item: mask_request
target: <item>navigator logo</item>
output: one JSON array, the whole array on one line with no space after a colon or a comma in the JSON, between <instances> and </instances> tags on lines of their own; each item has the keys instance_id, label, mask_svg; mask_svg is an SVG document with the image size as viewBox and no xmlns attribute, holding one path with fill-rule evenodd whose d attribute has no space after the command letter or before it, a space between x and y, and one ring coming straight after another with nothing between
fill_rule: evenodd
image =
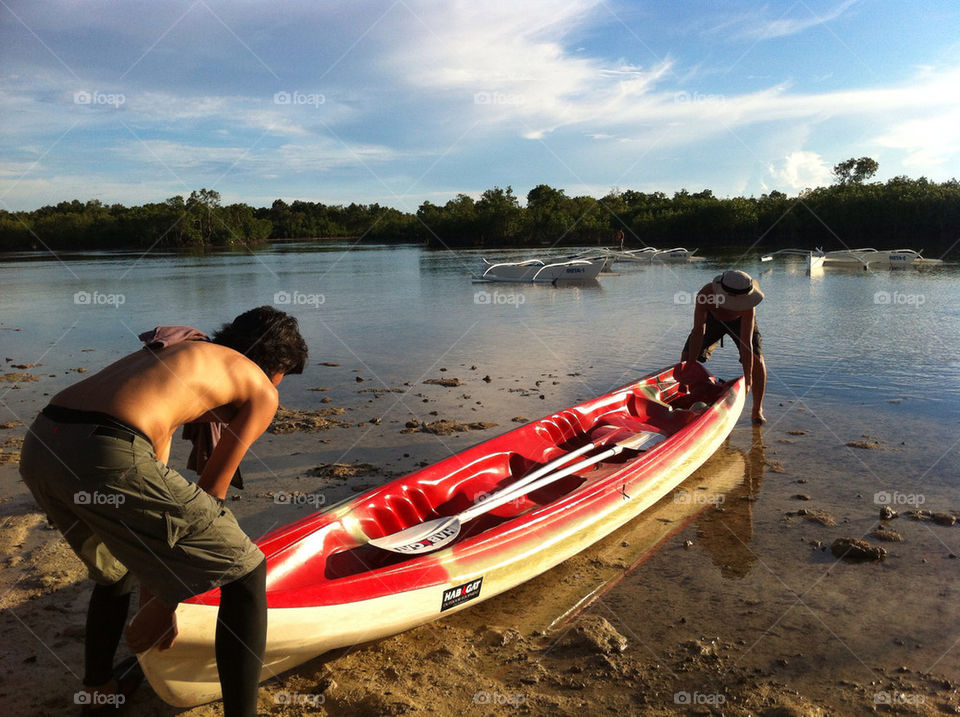
<instances>
[{"instance_id":1,"label":"navigator logo","mask_svg":"<svg viewBox=\"0 0 960 717\"><path fill-rule=\"evenodd\" d=\"M481 577L459 586L444 591L441 606L441 612L460 605L479 596L483 577Z\"/></svg>"}]
</instances>

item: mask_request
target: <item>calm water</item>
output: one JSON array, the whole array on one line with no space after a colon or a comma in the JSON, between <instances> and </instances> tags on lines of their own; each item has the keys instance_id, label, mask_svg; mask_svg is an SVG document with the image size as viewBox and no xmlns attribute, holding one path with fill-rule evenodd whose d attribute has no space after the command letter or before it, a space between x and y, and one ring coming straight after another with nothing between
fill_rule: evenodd
<instances>
[{"instance_id":1,"label":"calm water","mask_svg":"<svg viewBox=\"0 0 960 717\"><path fill-rule=\"evenodd\" d=\"M210 330L250 306L274 303L298 316L313 359L360 365L371 376L390 386L417 378L444 364L478 363L506 374L534 375L540 366L563 366L582 375L578 395L591 396L678 359L692 317L689 295L729 264L711 260L683 265L625 266L618 276L603 276L596 286L566 287L471 283L470 275L481 270L481 252L438 253L415 248L282 245L264 252L206 257L87 254L59 261L41 255L0 261L0 320L4 329L18 328L15 360L59 368L90 346L118 356L137 346L136 333L159 324L184 323ZM905 398L909 414L954 420L960 413L960 267L878 272L831 271L806 277L800 263L761 264L752 258L737 265L758 277L767 297L757 313L770 372L770 402L802 397L808 405L866 406L883 412L891 398ZM739 372L736 352L728 345L711 360L712 370L724 377ZM498 252L497 257L522 257L526 252ZM313 385L318 377L308 374L299 383ZM0 343L10 344L11 335L0 330Z\"/></svg>"},{"instance_id":2,"label":"calm water","mask_svg":"<svg viewBox=\"0 0 960 717\"><path fill-rule=\"evenodd\" d=\"M257 253L205 257L84 254L59 261L45 256L16 256L0 261L0 355L10 363L43 363L38 384L0 384L0 421L30 419L52 393L78 378L72 368L92 370L139 347L136 334L159 324L188 324L210 331L249 307L272 303L297 315L312 355L306 373L285 379L280 398L286 405L310 409L326 396L354 413L351 430L262 438L245 468L250 490L235 509L243 527L253 536L303 515L302 506L276 505L259 490L329 490L318 481L298 481L306 467L322 462L363 460L401 473L492 436L492 432L443 438L399 432L410 413L423 421L434 407L446 418L491 420L506 430L515 414L535 418L677 361L693 315L689 297L721 270L738 265L758 278L767 298L757 310L769 369L766 427L753 431L745 417L711 463L684 485L723 498L723 512L675 503L671 496L586 553L614 565L643 566L625 576L579 558L453 619L455 625L551 623L590 594L600 595L589 609L609 619L636 644L655 657L679 640L718 634L738 664L763 669L789 655L792 684L819 694L835 685L838 675L866 683L874 663L960 676L954 643L958 625L955 554L960 554L960 528L897 520L906 542L890 545L890 558L879 565L834 567L829 553L810 549L808 541L867 535L877 523L877 491L924 498L924 508L955 511L960 458L957 423L960 413L960 266L877 272L828 271L810 278L801 263L717 260L676 265L628 266L592 285L566 287L472 283L470 275L481 271L481 258L525 258L526 252L431 252L416 248L286 245ZM722 378L739 374L736 350L727 343L708 364ZM788 515L802 505L830 512L839 524L827 529ZM388 394L377 402L358 388L399 387L407 381L430 398ZM465 381L464 388L420 387L423 378L442 376L441 367ZM512 386L529 387L549 373L537 395L509 392ZM878 451L846 447L865 436L880 443ZM330 502L365 486L350 482ZM530 613L530 605L544 603L544 615ZM1 468L14 484L14 467ZM813 502L799 504L798 491Z\"/></svg>"}]
</instances>

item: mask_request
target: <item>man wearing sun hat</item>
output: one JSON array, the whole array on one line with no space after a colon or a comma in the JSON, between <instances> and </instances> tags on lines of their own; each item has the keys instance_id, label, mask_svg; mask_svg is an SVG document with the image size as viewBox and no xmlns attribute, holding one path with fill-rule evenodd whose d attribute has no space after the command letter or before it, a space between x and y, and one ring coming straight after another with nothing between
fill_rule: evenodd
<instances>
[{"instance_id":1,"label":"man wearing sun hat","mask_svg":"<svg viewBox=\"0 0 960 717\"><path fill-rule=\"evenodd\" d=\"M757 283L749 274L738 270L730 270L719 275L701 289L696 296L693 328L683 349L682 361L686 362L689 356L695 356L700 363L705 362L725 335L732 337L739 350L747 390L753 390L752 421L758 424L765 422L762 408L766 379L766 369L762 351L761 335L756 323L756 306L765 298Z\"/></svg>"}]
</instances>

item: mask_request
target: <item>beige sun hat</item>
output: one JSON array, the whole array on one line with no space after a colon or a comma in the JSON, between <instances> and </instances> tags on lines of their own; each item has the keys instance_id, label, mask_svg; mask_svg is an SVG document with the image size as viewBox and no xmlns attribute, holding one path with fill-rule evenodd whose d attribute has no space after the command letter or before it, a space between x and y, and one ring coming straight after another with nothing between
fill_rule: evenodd
<instances>
[{"instance_id":1,"label":"beige sun hat","mask_svg":"<svg viewBox=\"0 0 960 717\"><path fill-rule=\"evenodd\" d=\"M744 311L756 307L764 298L764 294L759 288L757 281L745 272L738 270L729 270L715 277L713 281L714 292L724 297L723 303L717 306L732 311Z\"/></svg>"}]
</instances>

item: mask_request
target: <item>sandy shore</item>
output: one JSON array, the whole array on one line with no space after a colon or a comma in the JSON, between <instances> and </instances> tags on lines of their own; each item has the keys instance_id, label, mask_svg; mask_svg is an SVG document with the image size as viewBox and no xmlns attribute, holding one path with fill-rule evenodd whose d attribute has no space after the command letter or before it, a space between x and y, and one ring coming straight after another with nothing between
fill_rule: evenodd
<instances>
[{"instance_id":1,"label":"sandy shore","mask_svg":"<svg viewBox=\"0 0 960 717\"><path fill-rule=\"evenodd\" d=\"M769 426L757 431L742 423L725 447L678 491L610 537L541 577L463 612L388 639L323 656L261 687L261 713L282 715L477 714L732 714L791 715L861 714L950 714L960 712L960 682L958 585L960 528L931 514L960 516L960 506L945 480L927 482L922 507L932 515L901 516L882 522L903 541L881 540L870 535L881 522L874 492L907 477L912 456L947 438L936 426L877 423L867 437L854 417L836 417L830 430L849 426L845 435L830 435L803 404L771 400ZM452 362L428 377L441 383L381 386L350 366L323 366L320 383L300 377L280 387L286 408L325 411L313 424L285 424L289 432L265 435L244 463L247 490L232 495L231 506L245 529L254 536L306 514L314 506L290 496L309 496L326 505L456 451L589 395L590 368L545 370L537 376L488 375L483 366ZM1 382L0 541L5 562L0 585L0 631L3 641L0 701L2 714L55 715L72 711L82 669L83 623L91 584L57 532L50 529L16 476L17 442L49 393L104 363L94 351L75 357L69 367L12 369L38 379ZM128 714L208 716L223 712L218 704L180 711L165 705L145 685L135 696ZM836 537L863 538L887 551L884 561L852 562L834 559L829 549ZM938 476L957 476L960 454L951 449L938 467ZM182 467L187 450L180 444L170 462ZM329 466L369 464L357 471Z\"/></svg>"}]
</instances>

